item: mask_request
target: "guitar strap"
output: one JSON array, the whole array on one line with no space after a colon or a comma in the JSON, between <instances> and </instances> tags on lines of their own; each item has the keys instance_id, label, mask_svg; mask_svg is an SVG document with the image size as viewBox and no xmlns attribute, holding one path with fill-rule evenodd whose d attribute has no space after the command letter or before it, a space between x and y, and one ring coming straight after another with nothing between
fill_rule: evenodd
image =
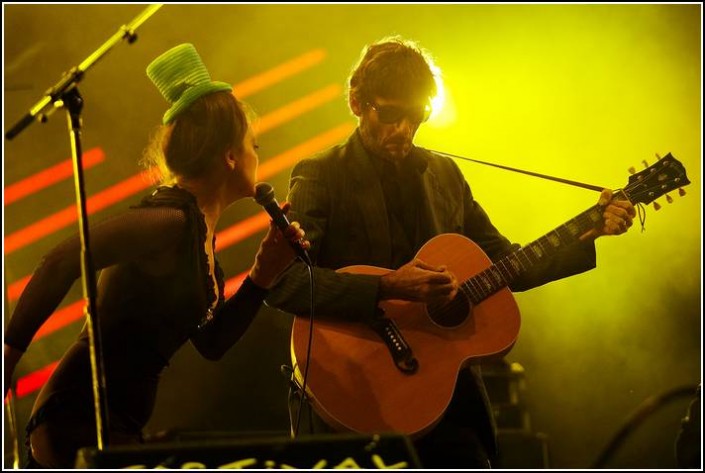
<instances>
[{"instance_id":1,"label":"guitar strap","mask_svg":"<svg viewBox=\"0 0 705 473\"><path fill-rule=\"evenodd\" d=\"M554 181L570 185L600 192L606 187L603 186L598 186L579 182L538 173L519 169L497 164L491 163L470 158L434 150L429 150L434 153L451 158L464 160L476 163L490 166L519 173Z\"/></svg>"}]
</instances>

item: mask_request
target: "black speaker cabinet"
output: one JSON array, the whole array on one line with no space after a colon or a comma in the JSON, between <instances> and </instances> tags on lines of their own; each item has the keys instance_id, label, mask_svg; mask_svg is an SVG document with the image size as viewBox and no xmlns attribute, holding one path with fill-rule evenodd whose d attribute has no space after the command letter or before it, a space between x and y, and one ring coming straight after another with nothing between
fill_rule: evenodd
<instances>
[{"instance_id":1,"label":"black speaker cabinet","mask_svg":"<svg viewBox=\"0 0 705 473\"><path fill-rule=\"evenodd\" d=\"M78 451L76 467L86 469L157 468L180 469L184 468L231 469L262 469L293 468L302 469L325 468L372 469L393 468L420 468L420 464L412 443L406 436L394 434L372 435L342 434L304 436L294 439L282 437L247 439L216 439L123 446L109 446L101 450L94 448L84 448Z\"/></svg>"}]
</instances>

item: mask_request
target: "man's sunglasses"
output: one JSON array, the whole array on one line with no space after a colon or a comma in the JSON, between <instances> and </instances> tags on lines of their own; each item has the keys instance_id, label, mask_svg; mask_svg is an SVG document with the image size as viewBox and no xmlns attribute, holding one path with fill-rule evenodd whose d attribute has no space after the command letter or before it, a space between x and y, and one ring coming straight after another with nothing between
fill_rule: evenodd
<instances>
[{"instance_id":1,"label":"man's sunglasses","mask_svg":"<svg viewBox=\"0 0 705 473\"><path fill-rule=\"evenodd\" d=\"M409 108L390 105L377 105L369 102L366 104L377 113L378 118L381 123L388 124L399 123L404 117L408 118L411 123L420 124L428 120L431 113L431 108L429 104L421 107L409 107Z\"/></svg>"}]
</instances>

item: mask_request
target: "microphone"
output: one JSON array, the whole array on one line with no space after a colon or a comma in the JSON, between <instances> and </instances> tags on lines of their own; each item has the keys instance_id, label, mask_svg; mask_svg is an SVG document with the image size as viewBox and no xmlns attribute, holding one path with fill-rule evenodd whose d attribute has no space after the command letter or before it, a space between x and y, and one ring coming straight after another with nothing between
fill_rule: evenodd
<instances>
[{"instance_id":1,"label":"microphone","mask_svg":"<svg viewBox=\"0 0 705 473\"><path fill-rule=\"evenodd\" d=\"M258 183L255 187L255 201L265 209L279 229L283 232L289 227L290 223L282 211L275 197L274 190L270 184L266 183ZM313 266L311 260L306 250L301 245L301 240L294 242L289 241L292 247L295 251L299 259L309 266Z\"/></svg>"}]
</instances>

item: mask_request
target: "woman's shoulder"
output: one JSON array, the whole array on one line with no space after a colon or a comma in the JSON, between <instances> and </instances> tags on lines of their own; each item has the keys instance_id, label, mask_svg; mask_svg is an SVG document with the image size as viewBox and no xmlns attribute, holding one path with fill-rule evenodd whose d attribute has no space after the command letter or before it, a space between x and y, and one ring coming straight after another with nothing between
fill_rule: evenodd
<instances>
[{"instance_id":1,"label":"woman's shoulder","mask_svg":"<svg viewBox=\"0 0 705 473\"><path fill-rule=\"evenodd\" d=\"M149 195L144 197L136 207L145 207L164 206L184 209L190 207L197 207L197 202L195 196L181 187L176 186L159 186Z\"/></svg>"},{"instance_id":2,"label":"woman's shoulder","mask_svg":"<svg viewBox=\"0 0 705 473\"><path fill-rule=\"evenodd\" d=\"M206 228L205 219L197 203L195 196L181 187L175 186L158 186L151 194L144 197L138 204L131 207L132 212L147 213L155 217L147 219L168 229L176 233L184 231L197 235L201 238L205 238Z\"/></svg>"}]
</instances>

